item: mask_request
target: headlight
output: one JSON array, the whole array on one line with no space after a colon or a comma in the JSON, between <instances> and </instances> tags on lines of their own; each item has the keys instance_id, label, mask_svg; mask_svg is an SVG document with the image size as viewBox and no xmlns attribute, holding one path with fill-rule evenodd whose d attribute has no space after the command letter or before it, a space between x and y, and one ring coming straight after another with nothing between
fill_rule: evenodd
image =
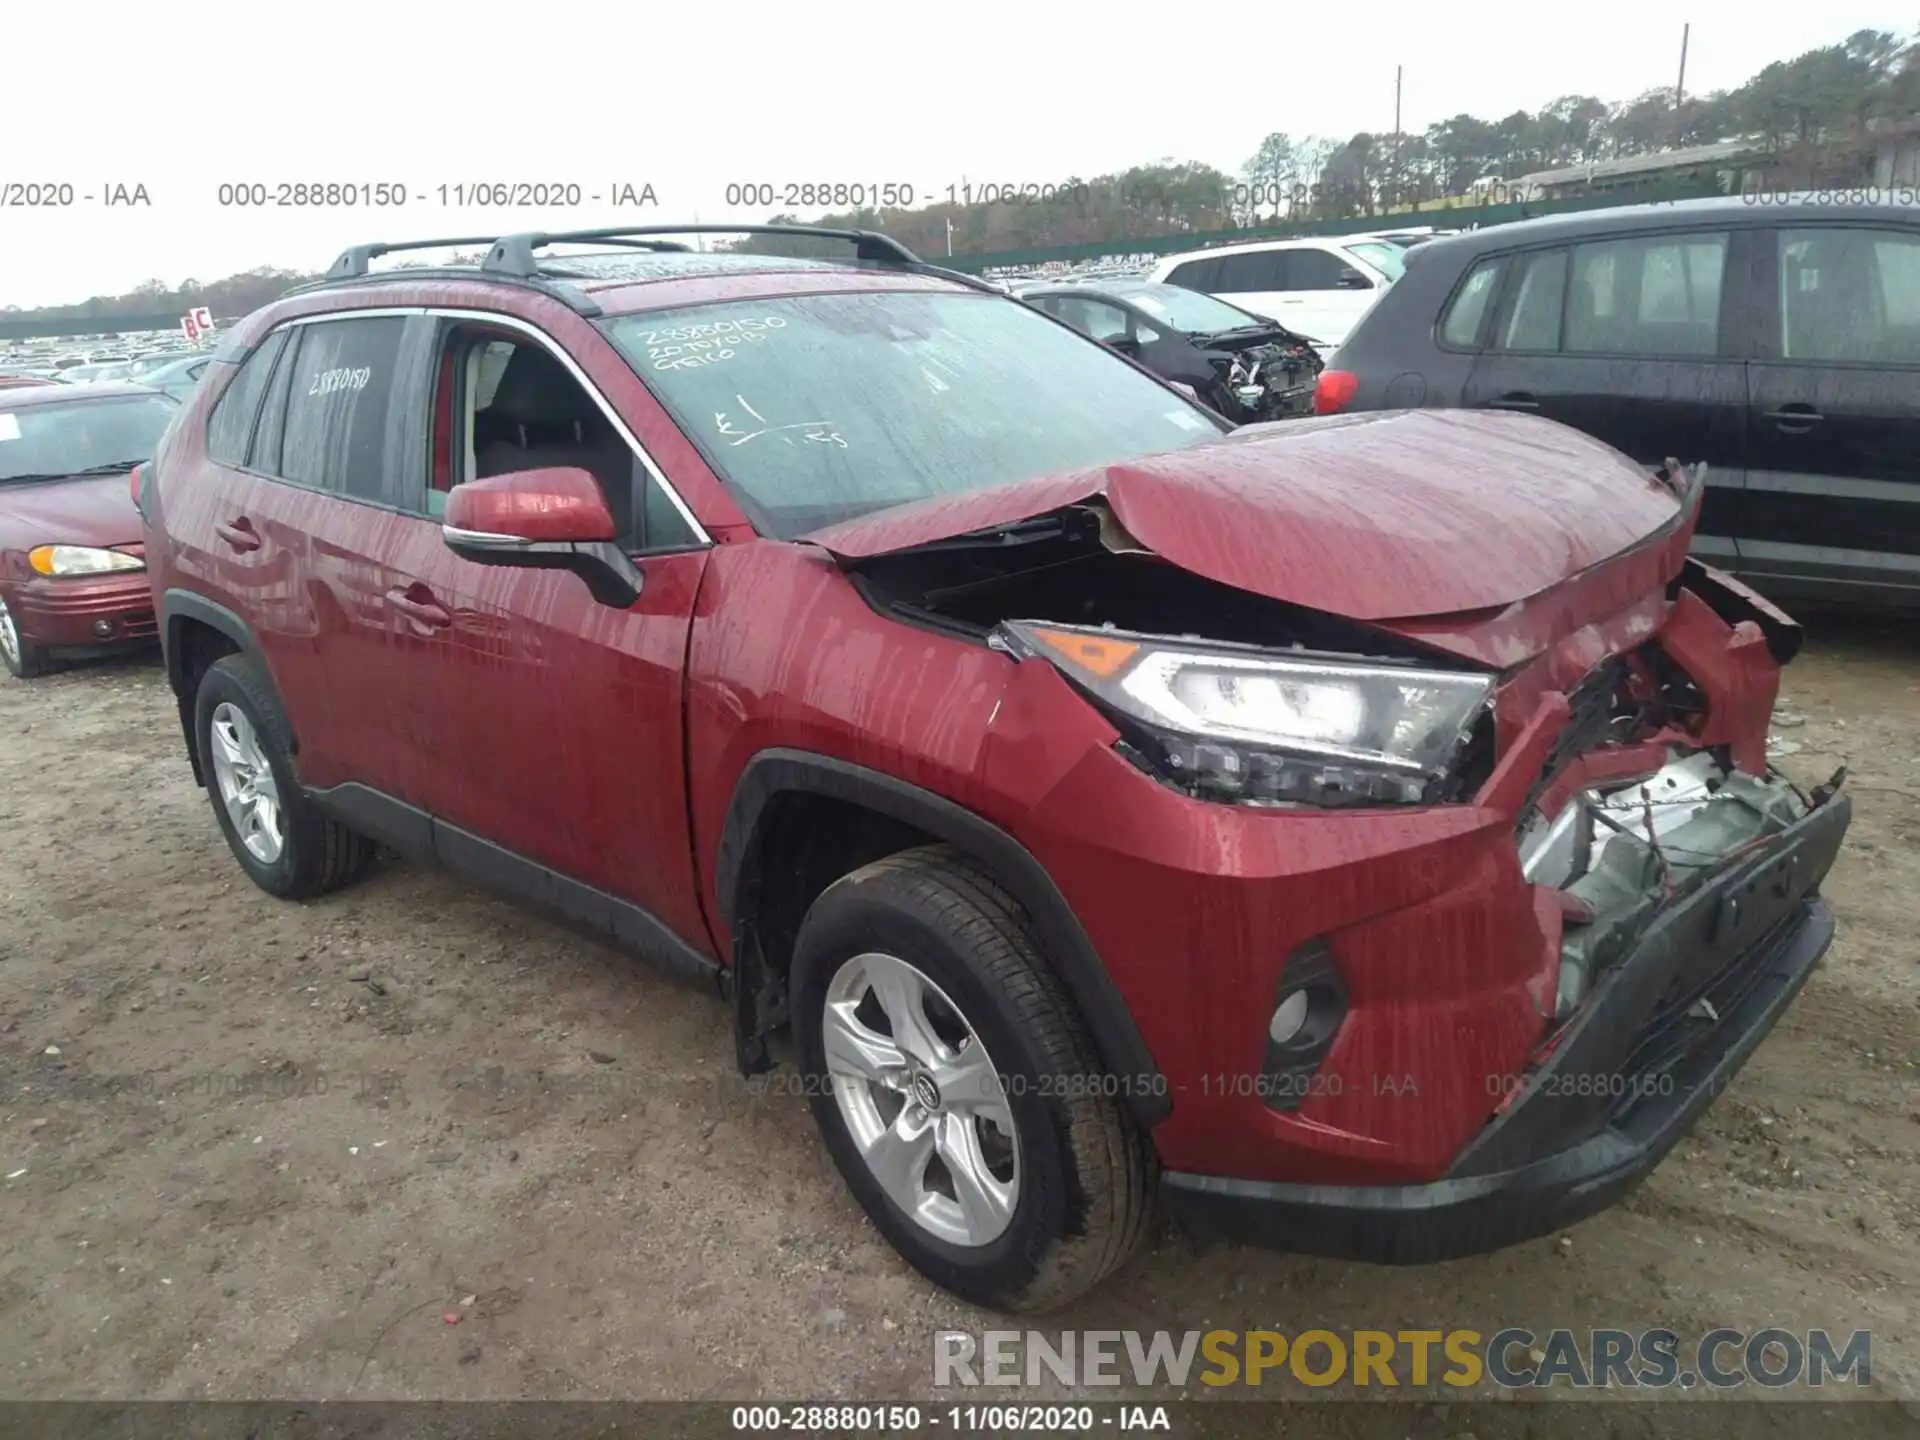
<instances>
[{"instance_id":1,"label":"headlight","mask_svg":"<svg viewBox=\"0 0 1920 1440\"><path fill-rule=\"evenodd\" d=\"M29 552L28 558L31 568L40 575L60 577L144 569L143 561L134 556L109 549L58 544L36 547Z\"/></svg>"},{"instance_id":2,"label":"headlight","mask_svg":"<svg viewBox=\"0 0 1920 1440\"><path fill-rule=\"evenodd\" d=\"M1109 711L1135 756L1160 777L1201 798L1251 803L1291 803L1324 806L1433 803L1444 798L1444 781L1486 704L1494 679L1484 674L1281 654L1257 648L1190 642L1113 630L1008 622L995 633L1012 653L1047 659Z\"/></svg>"}]
</instances>

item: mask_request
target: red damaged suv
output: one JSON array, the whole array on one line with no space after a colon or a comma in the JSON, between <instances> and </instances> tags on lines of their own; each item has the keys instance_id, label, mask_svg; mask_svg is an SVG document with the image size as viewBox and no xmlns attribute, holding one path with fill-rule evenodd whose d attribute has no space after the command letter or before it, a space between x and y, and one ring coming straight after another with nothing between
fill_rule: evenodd
<instances>
[{"instance_id":1,"label":"red damaged suv","mask_svg":"<svg viewBox=\"0 0 1920 1440\"><path fill-rule=\"evenodd\" d=\"M836 1166L881 1231L926 1276L977 1303L1038 1309L1093 1286L1132 1252L1157 1201L1191 1230L1329 1255L1413 1263L1490 1249L1560 1227L1605 1206L1650 1170L1757 1046L1828 947L1834 924L1818 892L1851 817L1839 777L1807 796L1767 766L1768 719L1798 628L1761 598L1687 556L1702 479L1675 463L1652 475L1578 432L1525 415L1406 412L1230 427L1129 361L982 283L925 265L883 235L762 228L750 244L850 244L850 260L691 250L650 230L504 237L477 267L370 272L371 245L237 326L139 484L155 604L191 759L240 866L271 894L305 899L352 880L379 843L545 906L719 989L733 1008L739 1063L751 1074L790 1056Z\"/></svg>"}]
</instances>

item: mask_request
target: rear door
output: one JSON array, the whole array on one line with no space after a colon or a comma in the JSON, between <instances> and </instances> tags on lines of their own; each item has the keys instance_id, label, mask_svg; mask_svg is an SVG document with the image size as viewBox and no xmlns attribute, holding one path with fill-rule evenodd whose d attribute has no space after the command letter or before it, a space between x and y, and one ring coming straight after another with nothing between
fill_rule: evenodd
<instances>
[{"instance_id":1,"label":"rear door","mask_svg":"<svg viewBox=\"0 0 1920 1440\"><path fill-rule=\"evenodd\" d=\"M1520 252L1510 258L1486 347L1474 362L1463 403L1535 414L1573 426L1612 445L1651 471L1669 457L1708 465L1708 487L1693 550L1708 562L1737 569L1736 524L1744 476L1747 334L1729 297L1748 263L1751 231L1723 228L1614 237Z\"/></svg>"},{"instance_id":2,"label":"rear door","mask_svg":"<svg viewBox=\"0 0 1920 1440\"><path fill-rule=\"evenodd\" d=\"M1301 297L1286 294L1282 271L1281 250L1265 250L1220 256L1213 264L1208 292L1255 313L1293 326L1289 313L1303 303Z\"/></svg>"},{"instance_id":3,"label":"rear door","mask_svg":"<svg viewBox=\"0 0 1920 1440\"><path fill-rule=\"evenodd\" d=\"M418 805L423 791L410 724L415 674L424 648L440 641L431 613L409 615L392 602L416 589L419 578L404 569L408 551L438 537L438 527L412 514L424 508L427 444L419 416L424 411L432 324L421 316L343 313L297 324L280 356L250 454L257 478L245 514L231 521L255 542L264 585L251 612L254 628L299 736L301 780L318 789L353 781Z\"/></svg>"},{"instance_id":4,"label":"rear door","mask_svg":"<svg viewBox=\"0 0 1920 1440\"><path fill-rule=\"evenodd\" d=\"M1911 599L1920 592L1920 225L1815 223L1764 232L1755 295L1760 345L1751 364L1746 436L1749 480L1739 533L1743 567L1762 588L1783 595L1820 593L1874 600Z\"/></svg>"}]
</instances>

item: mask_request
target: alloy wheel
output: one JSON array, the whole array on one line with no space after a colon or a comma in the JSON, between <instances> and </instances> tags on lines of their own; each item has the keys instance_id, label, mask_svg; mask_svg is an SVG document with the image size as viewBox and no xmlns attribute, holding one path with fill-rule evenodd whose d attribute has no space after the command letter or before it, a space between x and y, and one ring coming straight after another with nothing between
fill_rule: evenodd
<instances>
[{"instance_id":1,"label":"alloy wheel","mask_svg":"<svg viewBox=\"0 0 1920 1440\"><path fill-rule=\"evenodd\" d=\"M249 852L263 864L272 865L283 850L282 809L274 775L249 717L234 704L223 702L216 707L210 719L212 760L216 783L233 828Z\"/></svg>"},{"instance_id":2,"label":"alloy wheel","mask_svg":"<svg viewBox=\"0 0 1920 1440\"><path fill-rule=\"evenodd\" d=\"M1013 1218L1020 1191L1018 1134L1000 1074L974 1028L954 1002L925 973L898 957L869 951L844 961L828 985L822 1021L823 1054L837 1107L860 1156L889 1198L924 1230L951 1245L986 1246L1006 1231Z\"/></svg>"}]
</instances>

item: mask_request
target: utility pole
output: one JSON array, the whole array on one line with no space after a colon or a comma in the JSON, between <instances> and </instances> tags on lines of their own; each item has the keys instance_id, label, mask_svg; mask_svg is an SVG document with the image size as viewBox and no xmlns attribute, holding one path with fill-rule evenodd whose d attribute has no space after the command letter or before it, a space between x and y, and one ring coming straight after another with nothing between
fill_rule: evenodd
<instances>
[{"instance_id":1,"label":"utility pole","mask_svg":"<svg viewBox=\"0 0 1920 1440\"><path fill-rule=\"evenodd\" d=\"M1688 44L1690 33L1690 22L1683 25L1683 31L1678 80L1676 85L1675 110L1679 109L1684 99L1684 89Z\"/></svg>"},{"instance_id":2,"label":"utility pole","mask_svg":"<svg viewBox=\"0 0 1920 1440\"><path fill-rule=\"evenodd\" d=\"M949 259L953 254L953 235L954 229L952 219L948 216L945 221L946 233L946 254Z\"/></svg>"},{"instance_id":3,"label":"utility pole","mask_svg":"<svg viewBox=\"0 0 1920 1440\"><path fill-rule=\"evenodd\" d=\"M1397 203L1399 191L1402 185L1402 115L1401 111L1403 66L1396 66L1394 113L1393 184L1396 193L1391 203Z\"/></svg>"}]
</instances>

